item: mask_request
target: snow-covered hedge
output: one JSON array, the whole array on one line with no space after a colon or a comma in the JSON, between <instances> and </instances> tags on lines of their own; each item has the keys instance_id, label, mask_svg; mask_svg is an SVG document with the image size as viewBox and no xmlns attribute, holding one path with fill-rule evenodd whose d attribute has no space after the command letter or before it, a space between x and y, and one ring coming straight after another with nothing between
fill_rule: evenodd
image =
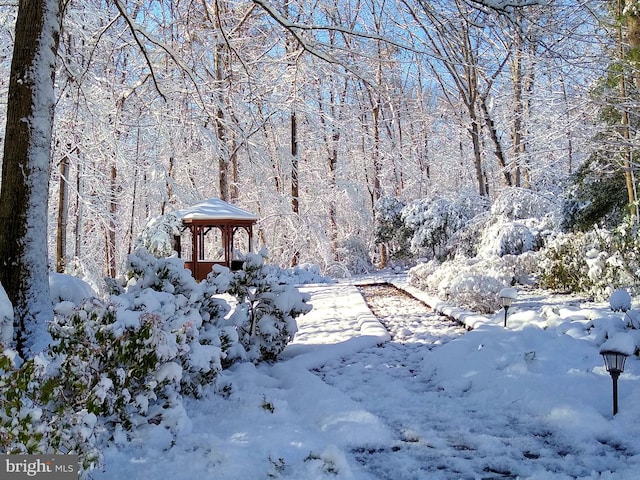
<instances>
[{"instance_id":1,"label":"snow-covered hedge","mask_svg":"<svg viewBox=\"0 0 640 480\"><path fill-rule=\"evenodd\" d=\"M528 189L510 188L501 192L489 209L487 197L461 195L453 200L437 197L417 200L402 208L400 215L402 222L400 229L397 218L400 203L387 200L376 206L381 210L377 238L379 242L394 238L398 243L398 238L404 235L414 255L443 261L458 256L467 257L517 255L540 248L546 238L560 223L559 207L551 198Z\"/></svg>"},{"instance_id":2,"label":"snow-covered hedge","mask_svg":"<svg viewBox=\"0 0 640 480\"><path fill-rule=\"evenodd\" d=\"M414 267L409 273L410 282L416 287L431 291L439 297L478 312L488 313L500 308L498 294L502 288L516 283L525 284L531 283L538 266L538 250L558 223L558 205L550 198L528 189L513 188L505 189L495 201L488 211L480 200L475 208L454 208L458 203L437 202L412 204L411 209L402 210L405 221L410 220L415 232L412 245L421 237L423 246L432 243L448 254L441 257L442 263L431 262Z\"/></svg>"},{"instance_id":3,"label":"snow-covered hedge","mask_svg":"<svg viewBox=\"0 0 640 480\"><path fill-rule=\"evenodd\" d=\"M14 350L6 349L0 355L0 388L2 403L0 410L0 452L11 454L61 453L77 454L81 457L82 477L100 461L101 457L100 451L97 447L98 421L97 416L89 412L80 398L69 396L65 378L51 372L49 359L42 354L22 363ZM75 385L76 390L82 390L82 385ZM83 360L77 359L78 364Z\"/></svg>"},{"instance_id":4,"label":"snow-covered hedge","mask_svg":"<svg viewBox=\"0 0 640 480\"><path fill-rule=\"evenodd\" d=\"M640 279L640 239L638 235L638 227L625 223L613 230L595 229L585 232L558 234L546 247L539 268L539 281L542 286L552 289L586 293L603 300L616 288L634 288Z\"/></svg>"},{"instance_id":5,"label":"snow-covered hedge","mask_svg":"<svg viewBox=\"0 0 640 480\"><path fill-rule=\"evenodd\" d=\"M203 282L196 282L178 258L158 258L143 249L129 257L128 273L123 282L113 284L114 292L106 301L94 298L83 301L80 305L67 301L57 304L50 330L54 342L49 350L34 359L22 362L8 349L0 359L0 389L5 408L0 409L0 447L6 452L26 453L55 452L79 453L87 469L100 460L98 442L140 428L158 428L176 434L190 424L183 402L183 395L201 395L208 384L214 384L220 371L235 361L274 361L296 332L296 317L309 311L308 295L281 281L278 270L264 264L264 254L248 254L243 271L233 272L219 266ZM229 295L236 297L230 304Z\"/></svg>"},{"instance_id":6,"label":"snow-covered hedge","mask_svg":"<svg viewBox=\"0 0 640 480\"><path fill-rule=\"evenodd\" d=\"M537 266L536 253L529 252L521 255L506 255L502 257L494 257L487 259L460 257L439 264L433 261L416 266L409 271L409 283L418 288L432 292L441 299L480 313L489 313L501 308L498 293L505 287L516 283L523 284L529 283L531 275Z\"/></svg>"}]
</instances>

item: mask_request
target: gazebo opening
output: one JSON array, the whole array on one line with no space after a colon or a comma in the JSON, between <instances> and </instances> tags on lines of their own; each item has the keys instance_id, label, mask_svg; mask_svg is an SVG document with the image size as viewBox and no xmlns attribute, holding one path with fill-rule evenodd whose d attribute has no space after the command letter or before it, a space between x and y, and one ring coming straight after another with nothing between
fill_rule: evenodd
<instances>
[{"instance_id":1,"label":"gazebo opening","mask_svg":"<svg viewBox=\"0 0 640 480\"><path fill-rule=\"evenodd\" d=\"M177 212L182 221L184 227L181 236L176 238L176 249L196 280L203 280L210 272L215 264L222 265L234 270L242 267L245 254L253 251L253 227L257 221L257 216L240 208L216 198L214 198L194 206Z\"/></svg>"}]
</instances>

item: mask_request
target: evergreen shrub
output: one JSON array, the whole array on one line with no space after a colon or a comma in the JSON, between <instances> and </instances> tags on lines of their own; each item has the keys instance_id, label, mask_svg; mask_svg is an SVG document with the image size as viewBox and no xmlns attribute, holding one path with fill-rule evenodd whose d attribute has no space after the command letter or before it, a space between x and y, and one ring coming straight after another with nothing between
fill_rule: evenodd
<instances>
[{"instance_id":1,"label":"evergreen shrub","mask_svg":"<svg viewBox=\"0 0 640 480\"><path fill-rule=\"evenodd\" d=\"M91 298L78 305L68 301L57 304L50 330L53 342L47 351L24 362L5 346L0 362L0 447L7 453L76 453L82 457L84 475L100 461L100 447L104 442L140 428L162 428L176 434L190 424L183 402L183 395L199 396L204 394L206 385L214 384L221 370L237 361L274 361L294 336L297 329L296 317L310 311L309 296L281 280L278 269L265 265L266 253L248 255L242 271L235 272L219 266L202 282L196 282L178 258L158 258L142 248L130 256L126 275L122 282L112 282L113 295L105 300Z\"/></svg>"}]
</instances>

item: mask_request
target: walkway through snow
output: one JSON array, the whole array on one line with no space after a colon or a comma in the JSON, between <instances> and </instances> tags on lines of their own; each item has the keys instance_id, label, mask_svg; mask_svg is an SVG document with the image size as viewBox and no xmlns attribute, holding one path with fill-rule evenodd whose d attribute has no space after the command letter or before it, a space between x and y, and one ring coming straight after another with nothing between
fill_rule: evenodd
<instances>
[{"instance_id":1,"label":"walkway through snow","mask_svg":"<svg viewBox=\"0 0 640 480\"><path fill-rule=\"evenodd\" d=\"M344 392L392 428L399 441L384 448L356 448L352 453L356 459L374 478L387 479L408 479L427 478L425 472L447 470L440 466L441 453L423 437L426 428L439 420L426 414L425 403L416 400L427 393L429 387L418 374L429 350L465 333L465 329L448 318L433 312L423 303L390 285L368 285L359 288L369 306L391 335L391 341L374 348L366 349L341 359L336 359L315 370L324 381ZM443 478L456 478L454 473L443 471Z\"/></svg>"},{"instance_id":2,"label":"walkway through snow","mask_svg":"<svg viewBox=\"0 0 640 480\"><path fill-rule=\"evenodd\" d=\"M302 287L312 294L313 311L299 319L299 333L276 364L238 364L220 374L218 389L225 386L226 396L211 391L199 399L188 399L185 412L175 412L181 427L176 437L157 424L141 425L130 440L121 432L106 451L104 471L92 472L92 480L134 479L138 480L212 478L235 480L495 480L507 478L529 480L637 480L640 467L640 413L636 407L640 402L638 361L630 358L620 384L621 413L611 419L610 379L585 326L596 313L560 309L551 329L541 327L546 321L524 311L512 315L510 323L519 327L504 329L496 319L465 313L465 322L478 327L463 335L463 329L417 302L408 304L395 297L375 296L378 319L368 308L357 286L340 283Z\"/></svg>"}]
</instances>

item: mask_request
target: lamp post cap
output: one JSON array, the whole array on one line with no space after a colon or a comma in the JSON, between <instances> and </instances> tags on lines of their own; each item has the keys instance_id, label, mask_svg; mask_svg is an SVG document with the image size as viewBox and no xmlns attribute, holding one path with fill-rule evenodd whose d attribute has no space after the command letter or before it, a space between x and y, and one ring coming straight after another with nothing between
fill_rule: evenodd
<instances>
[{"instance_id":1,"label":"lamp post cap","mask_svg":"<svg viewBox=\"0 0 640 480\"><path fill-rule=\"evenodd\" d=\"M498 293L499 298L507 298L512 299L512 300L517 298L517 290L513 288L504 288Z\"/></svg>"},{"instance_id":2,"label":"lamp post cap","mask_svg":"<svg viewBox=\"0 0 640 480\"><path fill-rule=\"evenodd\" d=\"M600 354L620 354L626 356L634 355L636 348L635 339L629 334L625 332L621 332L616 334L603 343L600 349Z\"/></svg>"}]
</instances>

